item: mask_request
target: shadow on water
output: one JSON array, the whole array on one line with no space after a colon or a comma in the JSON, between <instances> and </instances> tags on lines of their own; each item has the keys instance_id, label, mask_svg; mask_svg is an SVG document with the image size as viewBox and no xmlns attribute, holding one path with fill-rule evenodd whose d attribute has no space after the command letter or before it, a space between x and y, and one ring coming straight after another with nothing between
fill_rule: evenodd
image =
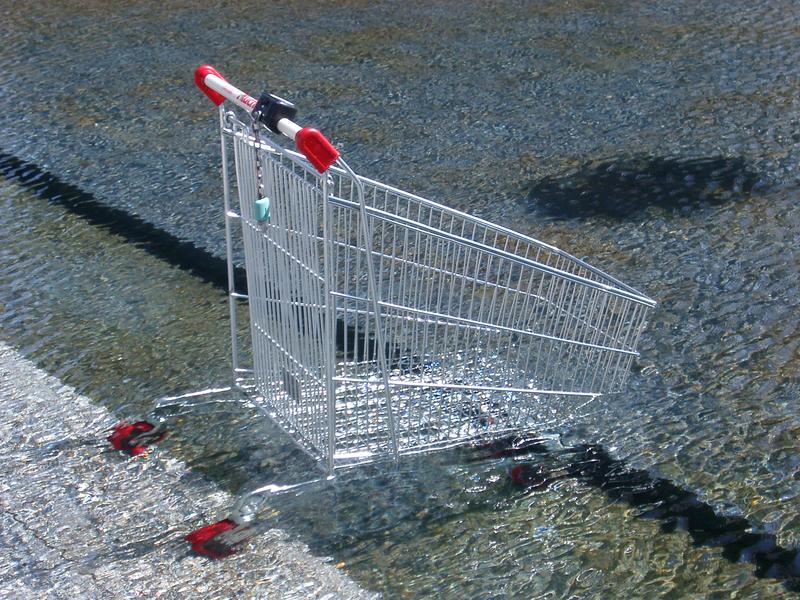
<instances>
[{"instance_id":1,"label":"shadow on water","mask_svg":"<svg viewBox=\"0 0 800 600\"><path fill-rule=\"evenodd\" d=\"M660 520L662 532L666 534L679 530L687 532L695 545L721 548L723 557L732 562L745 561L754 564L756 577L778 579L791 591L800 591L800 551L780 547L774 535L761 531L745 518L718 514L711 506L699 499L695 493L681 488L669 480L652 476L648 471L630 468L625 462L613 458L602 446L595 444L583 444L554 451L546 444L538 440L522 440L518 438L505 438L482 448L494 458L514 457L521 460L511 467L509 474L513 486L523 490L542 489L562 479L573 478L586 485L600 490L611 500L625 503L640 510L637 517Z\"/></svg>"},{"instance_id":2,"label":"shadow on water","mask_svg":"<svg viewBox=\"0 0 800 600\"><path fill-rule=\"evenodd\" d=\"M343 556L345 561L353 548L381 548L387 540L429 535L434 538L450 528L445 524L469 521L468 516L501 510L509 503L516 504L532 493L544 491L563 480L575 480L587 488L599 490L611 501L625 504L633 509L636 518L659 521L662 535L684 531L695 546L719 549L722 557L731 563L746 562L755 566L754 575L759 578L776 580L791 592L800 592L800 550L780 547L775 536L741 516L721 514L691 491L613 457L602 445L589 443L563 446L548 438L510 436L495 441L453 451L449 458L462 465L471 462L476 468L462 473L468 484L480 490L469 493L446 477L436 476L427 467L411 464L405 459L394 465L383 463L364 465L340 477L341 485L331 484L328 489L289 497L273 506L281 516L281 527L294 531L318 554ZM320 502L330 507L331 513L318 514ZM256 526L256 532L269 527L268 519ZM507 470L507 477L497 478L497 467Z\"/></svg>"},{"instance_id":3,"label":"shadow on water","mask_svg":"<svg viewBox=\"0 0 800 600\"><path fill-rule=\"evenodd\" d=\"M177 237L126 211L106 205L90 194L41 169L36 165L0 151L0 176L21 185L38 197L63 207L94 225L102 228L164 261L185 270L207 282L224 290L228 288L226 260ZM346 355L359 361L374 360L378 354L375 342L371 339L364 341L362 332L338 319L335 332L337 348ZM235 289L242 293L247 293L247 282L244 267L234 267ZM390 359L399 354L398 349L386 348L386 354ZM302 327L303 317L302 311L297 310L295 315Z\"/></svg>"},{"instance_id":4,"label":"shadow on water","mask_svg":"<svg viewBox=\"0 0 800 600\"><path fill-rule=\"evenodd\" d=\"M763 180L742 157L709 157L683 160L658 157L638 158L617 158L600 162L591 162L582 166L574 173L565 177L547 177L535 183L529 188L528 203L533 210L557 219L566 219L601 216L620 219L638 216L650 206L670 210L691 210L741 200L750 192L763 186Z\"/></svg>"},{"instance_id":5,"label":"shadow on water","mask_svg":"<svg viewBox=\"0 0 800 600\"><path fill-rule=\"evenodd\" d=\"M213 255L189 242L180 239L136 216L123 210L111 207L99 201L93 196L30 163L0 151L0 176L21 185L38 197L63 207L94 225L102 228L141 248L150 254L170 264L186 270L205 281L223 289L227 288L227 273L225 260ZM236 286L242 289L246 282L244 269L236 273Z\"/></svg>"}]
</instances>

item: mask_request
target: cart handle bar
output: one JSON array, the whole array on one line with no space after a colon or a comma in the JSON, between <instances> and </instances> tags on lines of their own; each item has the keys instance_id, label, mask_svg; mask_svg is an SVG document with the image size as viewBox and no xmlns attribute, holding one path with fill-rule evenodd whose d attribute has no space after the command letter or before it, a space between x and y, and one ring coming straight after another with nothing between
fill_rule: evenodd
<instances>
[{"instance_id":1,"label":"cart handle bar","mask_svg":"<svg viewBox=\"0 0 800 600\"><path fill-rule=\"evenodd\" d=\"M320 173L324 173L339 157L340 153L325 137L322 133L313 128L301 127L288 118L278 118L275 124L276 129L285 136L294 141L298 149ZM194 71L195 83L212 102L219 106L226 99L232 102L252 115L257 109L259 103L256 99L232 85L213 67L209 65L201 65ZM281 102L286 102L276 97L272 97Z\"/></svg>"}]
</instances>

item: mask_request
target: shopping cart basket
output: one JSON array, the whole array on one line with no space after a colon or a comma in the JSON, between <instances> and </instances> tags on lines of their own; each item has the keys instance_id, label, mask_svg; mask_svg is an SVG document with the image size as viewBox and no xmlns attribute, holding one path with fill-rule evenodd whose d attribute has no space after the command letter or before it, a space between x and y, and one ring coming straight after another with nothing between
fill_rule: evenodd
<instances>
[{"instance_id":1,"label":"shopping cart basket","mask_svg":"<svg viewBox=\"0 0 800 600\"><path fill-rule=\"evenodd\" d=\"M195 83L219 108L233 368L237 385L317 461L330 478L334 469L448 447L478 439L486 441L559 421L575 413L599 395L621 389L635 357L638 339L654 301L607 274L548 244L354 173L321 132L295 124L296 109L290 102L265 92L257 100L228 83L214 68L204 64L195 71ZM229 517L186 536L195 551L213 557L226 556L258 529L254 518L264 498L326 480L319 479L289 486L266 485L240 498ZM249 304L252 369L240 366L236 305L243 300ZM243 252L248 293L235 289L234 252ZM270 132L293 139L298 151L282 147L269 137ZM246 114L226 110L226 99ZM234 187L239 201L231 201Z\"/></svg>"},{"instance_id":2,"label":"shopping cart basket","mask_svg":"<svg viewBox=\"0 0 800 600\"><path fill-rule=\"evenodd\" d=\"M234 369L241 376L236 338L236 301L248 300L253 354L252 382L255 400L330 472L340 466L450 446L479 437L504 435L551 419L552 408L582 402L621 388L636 354L637 341L654 301L605 273L548 244L354 173L319 131L294 124L295 106L266 92L257 100L231 85L213 68L204 64L194 74L198 86L220 107L225 213L230 285ZM240 221L248 294L236 292L233 281L233 227ZM232 144L239 209L232 208L227 156ZM295 141L299 153L279 146L266 133L279 133ZM223 107L226 99L247 112L241 119Z\"/></svg>"},{"instance_id":3,"label":"shopping cart basket","mask_svg":"<svg viewBox=\"0 0 800 600\"><path fill-rule=\"evenodd\" d=\"M620 389L635 358L638 338L654 302L634 289L561 250L521 234L354 173L320 131L296 125L294 105L266 92L257 100L228 83L214 68L203 64L195 73L196 84L219 107L234 372L254 400L331 474L337 468L499 436L539 426L573 410L604 393ZM254 368L240 368L235 304L248 301ZM240 226L248 293L237 291L234 284L234 230ZM191 535L193 545L236 526L242 515ZM295 141L298 152L276 144L267 133L281 134ZM243 116L225 108L224 100L245 111ZM230 193L235 182L239 205L234 209ZM254 493L292 489L267 486ZM232 147L235 180L228 174Z\"/></svg>"}]
</instances>

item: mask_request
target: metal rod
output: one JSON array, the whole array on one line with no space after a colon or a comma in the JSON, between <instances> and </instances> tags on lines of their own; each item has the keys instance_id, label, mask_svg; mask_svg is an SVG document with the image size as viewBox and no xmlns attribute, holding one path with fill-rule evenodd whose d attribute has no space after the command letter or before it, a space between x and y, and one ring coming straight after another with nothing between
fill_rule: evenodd
<instances>
[{"instance_id":1,"label":"metal rod","mask_svg":"<svg viewBox=\"0 0 800 600\"><path fill-rule=\"evenodd\" d=\"M237 298L241 297L235 286L235 274L233 260L232 227L231 228L232 213L230 203L230 183L228 171L227 144L224 131L225 119L225 110L221 104L219 108L222 170L224 214L226 245L226 260L228 287L228 299L230 319L231 351L231 359L232 369L235 374L239 368L238 331L237 312Z\"/></svg>"}]
</instances>

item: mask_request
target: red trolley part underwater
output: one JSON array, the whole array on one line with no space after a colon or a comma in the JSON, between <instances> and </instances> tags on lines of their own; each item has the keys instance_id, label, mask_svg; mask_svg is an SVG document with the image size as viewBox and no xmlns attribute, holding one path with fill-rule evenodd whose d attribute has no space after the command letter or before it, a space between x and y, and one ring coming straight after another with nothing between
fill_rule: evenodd
<instances>
[{"instance_id":1,"label":"red trolley part underwater","mask_svg":"<svg viewBox=\"0 0 800 600\"><path fill-rule=\"evenodd\" d=\"M163 440L166 435L166 431L146 421L140 421L133 423L123 421L114 426L111 434L107 439L117 451L119 450L133 456L139 455L145 452L148 446Z\"/></svg>"},{"instance_id":2,"label":"red trolley part underwater","mask_svg":"<svg viewBox=\"0 0 800 600\"><path fill-rule=\"evenodd\" d=\"M217 522L199 528L185 536L185 540L191 544L191 550L196 554L213 559L225 558L239 551L241 543L253 536L255 532L248 527L240 524L230 518L226 518Z\"/></svg>"}]
</instances>

